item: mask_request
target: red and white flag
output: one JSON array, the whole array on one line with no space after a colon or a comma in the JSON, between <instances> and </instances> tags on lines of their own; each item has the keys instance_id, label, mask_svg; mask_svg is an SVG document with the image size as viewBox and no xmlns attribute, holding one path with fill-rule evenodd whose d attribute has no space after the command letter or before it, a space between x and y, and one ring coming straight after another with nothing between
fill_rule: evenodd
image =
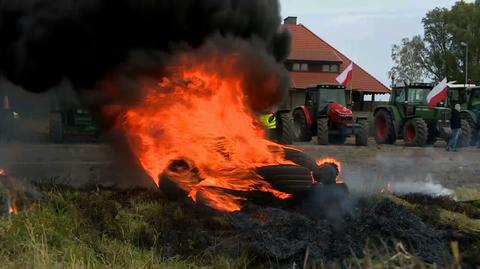
<instances>
[{"instance_id":1,"label":"red and white flag","mask_svg":"<svg viewBox=\"0 0 480 269\"><path fill-rule=\"evenodd\" d=\"M438 85L434 87L427 97L428 106L430 107L434 107L435 106L444 100L448 97L448 82L446 77L445 79L441 81Z\"/></svg>"},{"instance_id":2,"label":"red and white flag","mask_svg":"<svg viewBox=\"0 0 480 269\"><path fill-rule=\"evenodd\" d=\"M352 80L353 76L353 61L336 79L337 82L344 85L345 86L347 86L350 81Z\"/></svg>"}]
</instances>

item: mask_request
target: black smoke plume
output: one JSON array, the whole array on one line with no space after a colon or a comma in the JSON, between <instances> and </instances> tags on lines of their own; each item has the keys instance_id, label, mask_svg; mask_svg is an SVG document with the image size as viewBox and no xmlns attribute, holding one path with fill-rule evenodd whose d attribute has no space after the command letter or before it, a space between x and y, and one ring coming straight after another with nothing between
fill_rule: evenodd
<instances>
[{"instance_id":1,"label":"black smoke plume","mask_svg":"<svg viewBox=\"0 0 480 269\"><path fill-rule=\"evenodd\" d=\"M263 54L255 60L272 62L258 66L280 65L289 53L290 37L286 30L281 30L280 26L281 20L278 0L0 0L0 72L14 83L30 91L42 92L56 85L63 79L69 79L76 89L95 89L100 81L122 66L128 65L133 52L146 52L155 51L156 55L174 55L180 52L198 49L208 43L220 44L225 42L215 42L223 37L228 41L240 40L248 45L251 52ZM271 69L285 85L285 70L277 68ZM168 62L168 56L157 62L163 64ZM251 78L260 77L253 73Z\"/></svg>"}]
</instances>

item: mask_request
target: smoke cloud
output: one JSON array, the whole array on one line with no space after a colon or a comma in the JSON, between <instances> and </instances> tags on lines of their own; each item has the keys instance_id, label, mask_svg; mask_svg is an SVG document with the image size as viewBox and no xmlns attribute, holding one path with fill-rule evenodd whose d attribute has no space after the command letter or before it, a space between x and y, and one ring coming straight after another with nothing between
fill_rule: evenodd
<instances>
[{"instance_id":1,"label":"smoke cloud","mask_svg":"<svg viewBox=\"0 0 480 269\"><path fill-rule=\"evenodd\" d=\"M208 46L214 46L234 49L239 46L230 45L240 40L243 52L248 50L247 56L262 55L262 57L252 57L261 66L277 66L269 70L278 77L278 94L287 87L286 70L278 67L289 54L290 36L286 30L281 30L280 6L277 0L132 0L0 0L0 72L14 83L30 91L37 92L45 91L67 78L77 89L96 89L100 81L120 69L125 70L125 65L148 67L147 60L138 65L139 59L156 60L155 66L168 64L172 55ZM258 69L244 70L251 73L252 83L265 78ZM131 55L143 55L143 58Z\"/></svg>"}]
</instances>

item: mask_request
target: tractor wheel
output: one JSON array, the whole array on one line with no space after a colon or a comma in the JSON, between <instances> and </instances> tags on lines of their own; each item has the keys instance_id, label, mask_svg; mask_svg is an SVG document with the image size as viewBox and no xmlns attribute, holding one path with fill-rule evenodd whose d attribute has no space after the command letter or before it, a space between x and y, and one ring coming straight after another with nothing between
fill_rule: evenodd
<instances>
[{"instance_id":1,"label":"tractor wheel","mask_svg":"<svg viewBox=\"0 0 480 269\"><path fill-rule=\"evenodd\" d=\"M396 135L394 127L394 123L391 115L388 111L384 110L379 110L375 115L374 123L375 129L375 139L377 144L394 144L396 140Z\"/></svg>"},{"instance_id":2,"label":"tractor wheel","mask_svg":"<svg viewBox=\"0 0 480 269\"><path fill-rule=\"evenodd\" d=\"M54 143L62 143L64 139L63 130L62 117L60 113L52 113L50 116L50 135Z\"/></svg>"},{"instance_id":3,"label":"tractor wheel","mask_svg":"<svg viewBox=\"0 0 480 269\"><path fill-rule=\"evenodd\" d=\"M407 121L404 126L404 139L406 146L417 146L422 147L426 145L427 141L428 133L428 129L427 125L423 119L419 118L414 118Z\"/></svg>"},{"instance_id":4,"label":"tractor wheel","mask_svg":"<svg viewBox=\"0 0 480 269\"><path fill-rule=\"evenodd\" d=\"M459 142L459 147L469 147L472 139L472 131L471 126L467 120L463 119L462 121L461 119L461 134L458 144Z\"/></svg>"},{"instance_id":5,"label":"tractor wheel","mask_svg":"<svg viewBox=\"0 0 480 269\"><path fill-rule=\"evenodd\" d=\"M311 141L312 137L311 131L307 123L306 117L302 109L297 109L293 112L294 132L295 136L295 140L301 142L307 142Z\"/></svg>"},{"instance_id":6,"label":"tractor wheel","mask_svg":"<svg viewBox=\"0 0 480 269\"><path fill-rule=\"evenodd\" d=\"M357 146L368 146L368 139L369 129L369 125L367 120L361 120L363 121L359 121L359 123L361 127L359 131L355 136L356 141L355 141Z\"/></svg>"},{"instance_id":7,"label":"tractor wheel","mask_svg":"<svg viewBox=\"0 0 480 269\"><path fill-rule=\"evenodd\" d=\"M321 118L317 120L317 144L322 145L328 145L329 143L329 130L328 119L326 118Z\"/></svg>"},{"instance_id":8,"label":"tractor wheel","mask_svg":"<svg viewBox=\"0 0 480 269\"><path fill-rule=\"evenodd\" d=\"M438 130L437 127L437 123L433 123L433 124L428 125L428 133L427 140L426 144L429 145L433 145L436 143L437 139L439 136L440 135Z\"/></svg>"},{"instance_id":9,"label":"tractor wheel","mask_svg":"<svg viewBox=\"0 0 480 269\"><path fill-rule=\"evenodd\" d=\"M275 131L276 133L276 140L281 144L285 145L289 145L293 144L294 139L293 124L293 120L290 114L288 113L280 113L278 114L277 115L277 126Z\"/></svg>"},{"instance_id":10,"label":"tractor wheel","mask_svg":"<svg viewBox=\"0 0 480 269\"><path fill-rule=\"evenodd\" d=\"M477 144L478 138L478 133L477 126L475 122L471 116L466 117L466 119L471 129L471 131L470 146L474 146Z\"/></svg>"}]
</instances>

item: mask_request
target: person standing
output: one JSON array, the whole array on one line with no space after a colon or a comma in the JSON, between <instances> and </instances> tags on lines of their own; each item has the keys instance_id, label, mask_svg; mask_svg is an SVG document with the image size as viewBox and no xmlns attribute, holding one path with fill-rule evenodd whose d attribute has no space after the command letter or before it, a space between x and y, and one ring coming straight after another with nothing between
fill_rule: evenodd
<instances>
[{"instance_id":1,"label":"person standing","mask_svg":"<svg viewBox=\"0 0 480 269\"><path fill-rule=\"evenodd\" d=\"M450 122L452 133L446 149L447 151L451 151L458 152L457 147L458 141L461 135L461 113L460 115L461 108L460 104L456 104L453 111L452 112Z\"/></svg>"}]
</instances>

